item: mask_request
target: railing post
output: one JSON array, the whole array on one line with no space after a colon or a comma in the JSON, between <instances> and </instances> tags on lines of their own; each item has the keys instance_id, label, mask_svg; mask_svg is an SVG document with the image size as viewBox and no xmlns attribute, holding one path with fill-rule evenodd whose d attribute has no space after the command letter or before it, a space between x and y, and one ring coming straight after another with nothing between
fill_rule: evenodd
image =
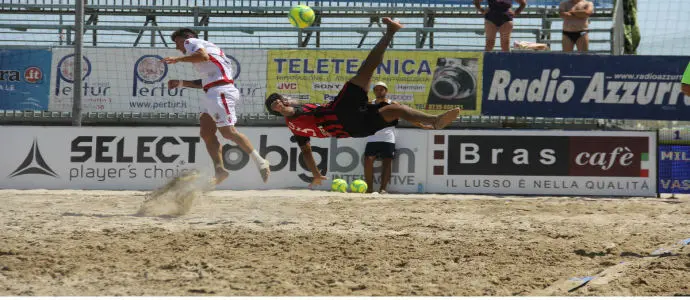
<instances>
[{"instance_id":1,"label":"railing post","mask_svg":"<svg viewBox=\"0 0 690 300\"><path fill-rule=\"evenodd\" d=\"M73 95L72 118L72 125L75 126L80 127L82 122L82 82L83 78L82 71L83 43L84 27L84 5L87 0L79 0L76 2L75 17L75 35L73 72Z\"/></svg>"}]
</instances>

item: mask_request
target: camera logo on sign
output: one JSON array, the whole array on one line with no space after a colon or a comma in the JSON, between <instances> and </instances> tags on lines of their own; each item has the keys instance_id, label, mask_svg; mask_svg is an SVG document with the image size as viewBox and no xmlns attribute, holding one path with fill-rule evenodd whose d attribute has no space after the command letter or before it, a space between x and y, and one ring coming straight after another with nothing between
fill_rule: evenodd
<instances>
[{"instance_id":1,"label":"camera logo on sign","mask_svg":"<svg viewBox=\"0 0 690 300\"><path fill-rule=\"evenodd\" d=\"M38 144L35 138L34 141L26 157L22 163L18 166L16 170L12 172L9 176L10 178L22 175L33 174L41 175L45 175L53 177L59 177L47 164L44 159L40 152Z\"/></svg>"}]
</instances>

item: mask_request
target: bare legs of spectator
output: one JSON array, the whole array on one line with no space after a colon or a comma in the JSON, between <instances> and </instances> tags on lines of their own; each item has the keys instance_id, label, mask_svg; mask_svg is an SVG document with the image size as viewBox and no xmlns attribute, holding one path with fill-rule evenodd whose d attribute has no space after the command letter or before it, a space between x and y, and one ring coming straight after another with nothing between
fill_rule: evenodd
<instances>
[{"instance_id":1,"label":"bare legs of spectator","mask_svg":"<svg viewBox=\"0 0 690 300\"><path fill-rule=\"evenodd\" d=\"M505 52L510 51L510 43L511 35L513 28L513 21L507 22L498 27L492 22L488 20L485 20L485 30L486 38L485 51L493 51L495 44L496 37L497 33L500 33L500 40L501 50Z\"/></svg>"},{"instance_id":2,"label":"bare legs of spectator","mask_svg":"<svg viewBox=\"0 0 690 300\"><path fill-rule=\"evenodd\" d=\"M584 35L580 37L577 41L576 45L579 52L586 52L588 51L589 41L589 34L584 34Z\"/></svg>"},{"instance_id":3,"label":"bare legs of spectator","mask_svg":"<svg viewBox=\"0 0 690 300\"><path fill-rule=\"evenodd\" d=\"M562 51L565 52L572 52L576 45L579 52L584 52L588 51L589 41L589 36L590 35L586 34L580 37L577 41L577 43L573 43L571 39L563 33L562 40Z\"/></svg>"}]
</instances>

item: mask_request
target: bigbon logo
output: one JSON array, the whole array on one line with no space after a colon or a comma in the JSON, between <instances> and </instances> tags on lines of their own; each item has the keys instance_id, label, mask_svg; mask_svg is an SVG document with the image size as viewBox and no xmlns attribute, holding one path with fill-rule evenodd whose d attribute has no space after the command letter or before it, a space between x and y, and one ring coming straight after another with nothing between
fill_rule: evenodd
<instances>
[{"instance_id":1,"label":"bigbon logo","mask_svg":"<svg viewBox=\"0 0 690 300\"><path fill-rule=\"evenodd\" d=\"M336 139L330 139L330 144L327 148L316 146L311 147L317 164L317 168L324 173L330 172L342 176L352 172L361 164L363 158L357 150L348 146L339 146ZM309 183L312 179L311 174L304 162L303 156L298 147L291 147L287 149L277 145L268 145L268 135L260 135L259 152L263 158L270 154L279 156L280 160L271 159L271 172L280 171L286 168L291 172L298 172L298 163L301 171L297 176L303 181ZM243 168L248 164L250 159L248 155L235 145L229 145L227 144L222 147L224 164L225 168L232 171L236 171ZM392 171L393 174L401 173L414 174L416 159L414 151L408 148L398 148L396 151L396 158L393 162ZM407 157L407 171L400 171L400 165L402 161L401 157Z\"/></svg>"}]
</instances>

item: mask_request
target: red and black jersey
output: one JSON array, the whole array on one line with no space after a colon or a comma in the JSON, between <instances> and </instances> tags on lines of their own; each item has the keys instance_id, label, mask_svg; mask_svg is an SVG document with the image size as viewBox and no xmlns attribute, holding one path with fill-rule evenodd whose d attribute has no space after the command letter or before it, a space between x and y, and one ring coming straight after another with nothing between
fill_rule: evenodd
<instances>
[{"instance_id":1,"label":"red and black jersey","mask_svg":"<svg viewBox=\"0 0 690 300\"><path fill-rule=\"evenodd\" d=\"M335 137L338 138L345 138L350 137L350 134L344 130L343 126L336 113L329 103L323 106L316 104L305 104L294 107L295 113L293 116L285 118L287 126L295 136L302 137L307 137L307 139L302 138L297 140L299 141L308 141L310 137L321 138ZM305 142L299 144L301 145Z\"/></svg>"}]
</instances>

